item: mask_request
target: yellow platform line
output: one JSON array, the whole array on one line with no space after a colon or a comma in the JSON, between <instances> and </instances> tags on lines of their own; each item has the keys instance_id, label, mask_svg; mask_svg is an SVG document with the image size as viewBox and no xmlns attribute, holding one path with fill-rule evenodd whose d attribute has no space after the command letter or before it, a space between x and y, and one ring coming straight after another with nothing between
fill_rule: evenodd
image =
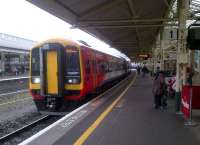
<instances>
[{"instance_id":1,"label":"yellow platform line","mask_svg":"<svg viewBox=\"0 0 200 145\"><path fill-rule=\"evenodd\" d=\"M136 75L134 78L128 86L120 95L106 110L102 113L90 127L79 137L73 145L82 145L92 133L99 125L107 115L111 112L114 107L122 98L127 91L132 85L135 81L136 79Z\"/></svg>"}]
</instances>

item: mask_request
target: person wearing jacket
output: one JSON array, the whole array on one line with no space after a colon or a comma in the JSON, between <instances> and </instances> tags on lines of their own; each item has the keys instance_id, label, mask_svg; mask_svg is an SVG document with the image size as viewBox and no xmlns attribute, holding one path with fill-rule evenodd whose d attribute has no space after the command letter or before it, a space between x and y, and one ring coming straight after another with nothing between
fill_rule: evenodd
<instances>
[{"instance_id":1,"label":"person wearing jacket","mask_svg":"<svg viewBox=\"0 0 200 145\"><path fill-rule=\"evenodd\" d=\"M154 100L155 106L154 105L155 109L156 109L160 108L162 105L162 101L161 103L162 99L163 95L164 95L165 87L164 74L161 72L159 72L155 77L153 84L153 88L152 91L154 96Z\"/></svg>"}]
</instances>

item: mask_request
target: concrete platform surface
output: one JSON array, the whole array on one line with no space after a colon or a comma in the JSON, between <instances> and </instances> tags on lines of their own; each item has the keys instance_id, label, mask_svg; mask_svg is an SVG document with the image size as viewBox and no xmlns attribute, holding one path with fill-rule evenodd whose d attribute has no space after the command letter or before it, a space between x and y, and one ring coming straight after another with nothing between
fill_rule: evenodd
<instances>
[{"instance_id":1,"label":"concrete platform surface","mask_svg":"<svg viewBox=\"0 0 200 145\"><path fill-rule=\"evenodd\" d=\"M152 80L149 78L144 78L138 77L135 83L129 90L126 94L126 96L122 99L122 103L121 107L115 108L103 122L87 140L84 144L92 145L96 144L98 141L98 145L196 145L200 144L200 140L196 137L192 130L184 126L182 117L175 115L173 105L170 104L169 109L164 111L158 110L153 109L153 96L151 92L152 86Z\"/></svg>"},{"instance_id":2,"label":"concrete platform surface","mask_svg":"<svg viewBox=\"0 0 200 145\"><path fill-rule=\"evenodd\" d=\"M88 138L84 143L86 145L200 145L200 140L196 135L192 128L184 127L184 121L182 117L178 116L174 113L174 109L172 104L170 104L168 110L160 111L162 110L155 110L153 107L153 97L151 92L152 84L152 80L149 78L144 78L138 77L135 83L131 87L120 102L95 130ZM67 136L65 136L64 139L59 140L56 144L63 145L67 143Z\"/></svg>"},{"instance_id":3,"label":"concrete platform surface","mask_svg":"<svg viewBox=\"0 0 200 145\"><path fill-rule=\"evenodd\" d=\"M169 101L169 105L167 110L155 110L153 107L153 96L151 91L152 89L152 79L149 77L143 78L138 76L135 82L130 87L120 100L103 119L100 116L105 113L105 111L116 99L121 93L115 93L116 97L112 97L105 103L99 107L89 115L78 123L64 135L60 139L50 143L49 144L60 145L65 145L77 143L76 145L80 145L81 142L76 143L80 136L84 136L82 140L82 144L89 145L200 145L200 140L199 136L200 132L198 132L199 127L195 128L191 128L184 126L184 120L181 116L177 116L174 111L173 101ZM47 137L45 140L45 144L48 144L48 139ZM98 124L97 122L102 119L102 121ZM96 127L93 126L95 121ZM90 132L88 134L88 127ZM44 142L39 142L43 144Z\"/></svg>"}]
</instances>

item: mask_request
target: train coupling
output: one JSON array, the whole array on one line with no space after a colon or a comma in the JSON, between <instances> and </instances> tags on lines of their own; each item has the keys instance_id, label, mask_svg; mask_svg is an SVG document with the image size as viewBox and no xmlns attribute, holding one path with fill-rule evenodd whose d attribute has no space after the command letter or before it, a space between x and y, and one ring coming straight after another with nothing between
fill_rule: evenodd
<instances>
[{"instance_id":1,"label":"train coupling","mask_svg":"<svg viewBox=\"0 0 200 145\"><path fill-rule=\"evenodd\" d=\"M50 97L47 98L46 106L48 109L55 110L56 108L56 98Z\"/></svg>"}]
</instances>

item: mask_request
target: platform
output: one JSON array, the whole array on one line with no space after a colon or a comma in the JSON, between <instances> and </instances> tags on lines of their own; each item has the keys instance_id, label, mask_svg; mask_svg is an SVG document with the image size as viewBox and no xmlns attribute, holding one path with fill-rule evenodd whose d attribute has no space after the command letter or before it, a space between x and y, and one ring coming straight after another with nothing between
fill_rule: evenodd
<instances>
[{"instance_id":1,"label":"platform","mask_svg":"<svg viewBox=\"0 0 200 145\"><path fill-rule=\"evenodd\" d=\"M152 79L149 77L143 78L138 76L136 80L125 93L116 105L111 104L117 99L117 96L111 97L104 102L97 103L96 107L89 113L82 111L81 115L74 117L79 120L73 125L68 125L73 123L73 119L67 121L67 123L65 119L65 126L63 123L64 119L55 125L50 127L52 129L47 129L35 136L21 144L43 144L66 145L76 144L97 145L190 145L196 145L200 144L200 139L198 134L195 129L184 126L184 121L182 117L176 115L173 106L171 102L167 110L155 110L153 107L153 97L151 92L152 86ZM116 91L124 91L127 87L131 80L126 84L126 87L121 87ZM122 93L116 92L110 96L118 95L118 96ZM65 131L59 126L66 127ZM87 113L87 117L82 117L86 115ZM81 112L79 109L77 112ZM59 134L61 136L58 138Z\"/></svg>"}]
</instances>

